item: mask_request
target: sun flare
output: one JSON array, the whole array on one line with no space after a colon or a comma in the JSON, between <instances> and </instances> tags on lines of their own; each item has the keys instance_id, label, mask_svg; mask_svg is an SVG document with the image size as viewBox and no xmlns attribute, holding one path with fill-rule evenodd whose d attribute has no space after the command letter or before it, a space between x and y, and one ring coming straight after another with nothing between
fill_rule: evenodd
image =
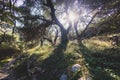
<instances>
[{"instance_id":1,"label":"sun flare","mask_svg":"<svg viewBox=\"0 0 120 80\"><path fill-rule=\"evenodd\" d=\"M91 11L86 8L82 7L78 8L80 9L76 8L69 8L66 12L62 12L64 13L60 15L59 18L60 22L63 24L66 29L67 29L71 24L73 28L75 24L78 23L79 28L80 27L81 28L85 28L86 24L90 21L91 17L89 17L93 14L88 13ZM81 22L79 23L77 22Z\"/></svg>"},{"instance_id":2,"label":"sun flare","mask_svg":"<svg viewBox=\"0 0 120 80\"><path fill-rule=\"evenodd\" d=\"M70 11L68 15L68 20L70 20L72 22L76 21L78 19L78 15L75 13L71 11Z\"/></svg>"}]
</instances>

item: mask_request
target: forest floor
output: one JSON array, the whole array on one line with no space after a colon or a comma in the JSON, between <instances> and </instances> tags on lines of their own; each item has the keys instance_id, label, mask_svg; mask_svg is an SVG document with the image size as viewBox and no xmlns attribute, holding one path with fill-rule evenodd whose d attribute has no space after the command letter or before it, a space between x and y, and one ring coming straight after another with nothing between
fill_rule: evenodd
<instances>
[{"instance_id":1,"label":"forest floor","mask_svg":"<svg viewBox=\"0 0 120 80\"><path fill-rule=\"evenodd\" d=\"M0 80L8 76L9 75L5 70L5 64L6 64L12 60L11 58L7 58L7 59L0 60Z\"/></svg>"},{"instance_id":2,"label":"forest floor","mask_svg":"<svg viewBox=\"0 0 120 80\"><path fill-rule=\"evenodd\" d=\"M58 76L59 78L61 74L65 73L66 69L67 71L68 69L67 74L72 77L70 77L69 80L76 80L80 77L84 77L84 75L87 76L85 75L92 77L93 80L120 80L120 47L114 47L112 46L110 41L105 37L107 36L97 36L99 37L95 37L88 39L84 40L80 43L79 43L76 41L70 41L67 45L66 51L65 49L62 54L54 54L53 56L53 50L58 47L55 47L48 45L41 47L38 46L32 49L27 50L26 52L30 54L28 55L33 55L33 54L37 55L37 59L36 62L37 66L38 66L42 68L46 71L48 71L46 74L46 72L44 73L48 76L46 78L45 75L39 76L41 77L45 77L40 79L43 80L52 80L51 75L54 75L54 79L57 80L58 80ZM79 72L73 74L71 71L71 66L75 64L80 64L81 68L80 73ZM25 71L24 66L18 65L18 69L16 66L16 74L18 74L20 76L24 76L27 74L20 74L21 72L21 68L24 72ZM5 59L0 61L0 67L2 68L4 64L5 64L11 60L5 60ZM0 73L0 77L6 76L8 74ZM54 73L51 73L52 72Z\"/></svg>"}]
</instances>

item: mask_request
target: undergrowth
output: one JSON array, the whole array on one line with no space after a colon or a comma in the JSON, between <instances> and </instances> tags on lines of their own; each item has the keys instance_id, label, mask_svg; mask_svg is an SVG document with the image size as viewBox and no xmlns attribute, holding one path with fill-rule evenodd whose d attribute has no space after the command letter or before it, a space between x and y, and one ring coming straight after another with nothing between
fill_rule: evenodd
<instances>
[{"instance_id":1,"label":"undergrowth","mask_svg":"<svg viewBox=\"0 0 120 80\"><path fill-rule=\"evenodd\" d=\"M27 58L22 62L17 62L20 64L16 64L14 68L14 69L16 73L15 73L19 78L22 77L23 79L24 80L29 80L29 77L27 69L27 65L26 65L30 59L30 57L30 56L35 55L36 55L35 61L34 64L32 64L35 65L41 69L39 72L33 71L36 75L37 73L37 78L43 80L59 80L60 76L64 73L68 75L68 79L71 80L76 80L79 78L88 76L92 78L92 80L120 80L120 59L120 49L119 47L113 48L109 41L107 40L101 40L101 37L95 37L93 38L84 40L80 43L69 42L67 45L67 46L66 50L60 53L55 53L53 52L56 47L57 49L57 46L55 47L48 45L42 47L38 46L29 50L25 51L29 56L28 58ZM76 72L78 73L74 73L71 71L71 67L75 64L80 64L81 66L80 71ZM1 61L0 64L4 63L6 61ZM31 67L31 70L35 70L33 65L32 69ZM20 74L23 73L25 74Z\"/></svg>"}]
</instances>

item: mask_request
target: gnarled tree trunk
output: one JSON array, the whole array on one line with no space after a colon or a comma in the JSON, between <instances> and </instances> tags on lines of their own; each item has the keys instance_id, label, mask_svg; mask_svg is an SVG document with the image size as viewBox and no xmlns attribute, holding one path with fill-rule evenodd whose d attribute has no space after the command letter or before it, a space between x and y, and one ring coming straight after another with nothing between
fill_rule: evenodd
<instances>
[{"instance_id":1,"label":"gnarled tree trunk","mask_svg":"<svg viewBox=\"0 0 120 80\"><path fill-rule=\"evenodd\" d=\"M61 31L61 43L66 44L68 43L67 31L65 30L64 26L60 23L55 14L55 10L53 4L51 0L47 0L47 4L49 8L50 6L52 20L55 21L55 22L59 27Z\"/></svg>"}]
</instances>

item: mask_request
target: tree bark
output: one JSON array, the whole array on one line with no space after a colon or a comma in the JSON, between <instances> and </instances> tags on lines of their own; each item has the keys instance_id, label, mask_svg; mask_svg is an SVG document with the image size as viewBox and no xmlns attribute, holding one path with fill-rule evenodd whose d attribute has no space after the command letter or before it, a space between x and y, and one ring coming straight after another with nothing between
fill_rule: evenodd
<instances>
[{"instance_id":1,"label":"tree bark","mask_svg":"<svg viewBox=\"0 0 120 80\"><path fill-rule=\"evenodd\" d=\"M77 26L78 22L79 21L77 21L74 26L76 35L78 38L79 34Z\"/></svg>"},{"instance_id":2,"label":"tree bark","mask_svg":"<svg viewBox=\"0 0 120 80\"><path fill-rule=\"evenodd\" d=\"M50 14L53 21L55 21L55 22L59 27L61 31L61 43L66 44L68 41L67 31L65 30L64 26L60 23L55 14L55 10L53 4L51 0L47 0L47 4L49 8L50 6L51 13L52 14Z\"/></svg>"},{"instance_id":3,"label":"tree bark","mask_svg":"<svg viewBox=\"0 0 120 80\"><path fill-rule=\"evenodd\" d=\"M56 45L56 42L58 38L58 34L59 32L55 26L56 31L54 40L53 41L54 45Z\"/></svg>"}]
</instances>

